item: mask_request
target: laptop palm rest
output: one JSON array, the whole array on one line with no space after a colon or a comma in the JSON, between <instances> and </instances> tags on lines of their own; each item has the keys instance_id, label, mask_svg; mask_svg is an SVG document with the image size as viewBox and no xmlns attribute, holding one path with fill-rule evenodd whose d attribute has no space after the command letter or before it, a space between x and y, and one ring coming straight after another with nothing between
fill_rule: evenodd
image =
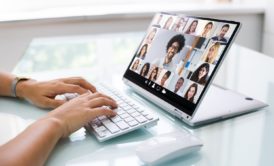
<instances>
[{"instance_id":1,"label":"laptop palm rest","mask_svg":"<svg viewBox=\"0 0 274 166\"><path fill-rule=\"evenodd\" d=\"M211 85L208 90L207 93L193 118L190 122L192 124L196 125L204 123L208 123L214 121L227 118L238 115L257 110L263 107L267 107L267 104L257 100L231 90L220 87L215 85Z\"/></svg>"}]
</instances>

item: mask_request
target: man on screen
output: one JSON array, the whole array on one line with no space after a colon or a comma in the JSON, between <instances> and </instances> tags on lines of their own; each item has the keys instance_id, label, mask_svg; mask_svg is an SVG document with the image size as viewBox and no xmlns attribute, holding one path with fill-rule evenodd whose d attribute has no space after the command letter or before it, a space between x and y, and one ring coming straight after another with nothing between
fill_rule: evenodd
<instances>
[{"instance_id":1,"label":"man on screen","mask_svg":"<svg viewBox=\"0 0 274 166\"><path fill-rule=\"evenodd\" d=\"M221 31L220 31L218 36L212 37L213 42L214 41L217 41L223 43L227 43L227 38L226 40L225 36L228 31L230 27L229 24L224 24L221 29Z\"/></svg>"}]
</instances>

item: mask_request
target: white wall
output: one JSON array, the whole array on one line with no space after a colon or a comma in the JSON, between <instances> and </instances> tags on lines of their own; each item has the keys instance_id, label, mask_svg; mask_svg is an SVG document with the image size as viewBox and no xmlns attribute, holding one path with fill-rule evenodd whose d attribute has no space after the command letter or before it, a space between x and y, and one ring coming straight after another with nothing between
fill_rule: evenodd
<instances>
[{"instance_id":1,"label":"white wall","mask_svg":"<svg viewBox=\"0 0 274 166\"><path fill-rule=\"evenodd\" d=\"M147 14L108 15L104 16L76 17L63 18L34 20L16 21L4 22L0 23L0 70L11 71L18 61L33 38L42 37L57 36L80 35L100 33L107 33L131 31L144 31L152 18L153 13L145 13ZM261 50L262 36L263 14L261 11L257 12L242 12L230 14L227 12L206 12L207 14L199 12L190 12L187 14L192 14L199 15L237 20L243 23L242 29L236 41L239 44L259 51Z\"/></svg>"},{"instance_id":2,"label":"white wall","mask_svg":"<svg viewBox=\"0 0 274 166\"><path fill-rule=\"evenodd\" d=\"M274 23L274 1L272 0L267 0L267 4L265 14L264 32L263 39L263 53L267 54L273 57L274 57Z\"/></svg>"}]
</instances>

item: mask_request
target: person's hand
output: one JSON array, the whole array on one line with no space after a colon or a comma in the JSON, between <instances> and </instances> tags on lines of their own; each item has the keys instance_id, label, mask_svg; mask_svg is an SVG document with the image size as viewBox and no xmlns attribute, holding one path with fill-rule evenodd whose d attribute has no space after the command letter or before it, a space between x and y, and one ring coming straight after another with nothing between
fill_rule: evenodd
<instances>
[{"instance_id":1,"label":"person's hand","mask_svg":"<svg viewBox=\"0 0 274 166\"><path fill-rule=\"evenodd\" d=\"M111 109L116 109L117 105L116 102L111 98L103 94L97 92L95 93L90 93L88 92L84 94L73 99L50 112L48 114L45 118L46 119L52 119L57 121L62 127L61 133L62 137L67 137L68 135L82 127L89 122L98 116L104 115L109 116L115 116L116 112Z\"/></svg>"},{"instance_id":2,"label":"person's hand","mask_svg":"<svg viewBox=\"0 0 274 166\"><path fill-rule=\"evenodd\" d=\"M45 81L41 82L33 80L23 81L19 82L17 85L16 92L17 90L17 96L26 99L36 106L43 108L55 108L65 103L67 101L61 100L56 100L54 99L56 95L66 93L77 93L81 95L82 94L88 92L86 91L96 92L96 88L92 85L82 78L78 77L69 77L71 78L58 79L49 81Z\"/></svg>"}]
</instances>

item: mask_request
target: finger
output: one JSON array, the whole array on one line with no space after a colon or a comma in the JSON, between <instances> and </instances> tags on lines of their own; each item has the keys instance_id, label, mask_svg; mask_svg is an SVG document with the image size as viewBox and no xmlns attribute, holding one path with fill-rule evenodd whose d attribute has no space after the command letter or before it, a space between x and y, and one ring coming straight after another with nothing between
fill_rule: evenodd
<instances>
[{"instance_id":1,"label":"finger","mask_svg":"<svg viewBox=\"0 0 274 166\"><path fill-rule=\"evenodd\" d=\"M89 113L91 117L100 116L104 115L107 116L115 116L117 113L114 111L108 108L104 107L98 107L100 108L95 108L90 110Z\"/></svg>"},{"instance_id":2,"label":"finger","mask_svg":"<svg viewBox=\"0 0 274 166\"><path fill-rule=\"evenodd\" d=\"M42 104L43 106L41 107L48 108L56 108L61 105L65 103L67 101L61 100L57 100L45 97L46 98L43 98Z\"/></svg>"},{"instance_id":3,"label":"finger","mask_svg":"<svg viewBox=\"0 0 274 166\"><path fill-rule=\"evenodd\" d=\"M100 107L105 106L110 106L112 108L117 108L117 106L116 102L115 102L112 100L108 98L104 97L98 97L96 98L95 98L91 100L89 100L89 106L92 108Z\"/></svg>"},{"instance_id":4,"label":"finger","mask_svg":"<svg viewBox=\"0 0 274 166\"><path fill-rule=\"evenodd\" d=\"M67 78L63 79L63 82L68 84L72 84L81 86L81 87L89 90L94 93L95 92L97 91L95 87L96 86L94 86L88 82L84 79L79 77L74 77L70 78Z\"/></svg>"},{"instance_id":5,"label":"finger","mask_svg":"<svg viewBox=\"0 0 274 166\"><path fill-rule=\"evenodd\" d=\"M92 94L90 91L89 91L85 92L85 93L80 95L79 97L85 97L83 98L87 97Z\"/></svg>"},{"instance_id":6,"label":"finger","mask_svg":"<svg viewBox=\"0 0 274 166\"><path fill-rule=\"evenodd\" d=\"M60 85L59 83L56 89L56 90L58 94L69 93L74 93L83 94L87 92L87 90L78 85L69 84L65 84L61 83Z\"/></svg>"}]
</instances>

